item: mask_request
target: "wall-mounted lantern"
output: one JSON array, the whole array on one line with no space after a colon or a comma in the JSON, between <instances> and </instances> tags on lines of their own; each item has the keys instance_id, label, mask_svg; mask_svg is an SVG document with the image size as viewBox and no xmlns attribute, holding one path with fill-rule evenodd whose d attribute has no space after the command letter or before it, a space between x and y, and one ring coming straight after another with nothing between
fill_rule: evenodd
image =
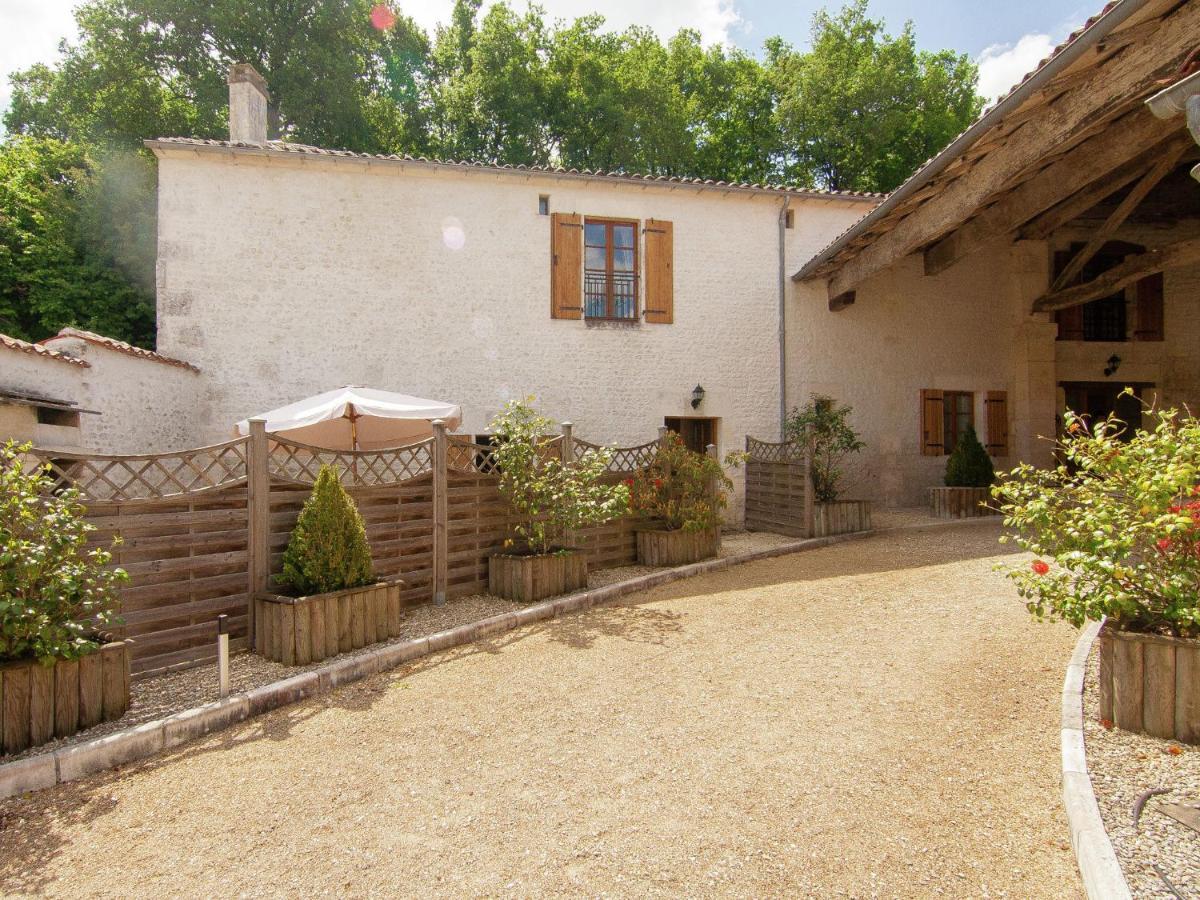
<instances>
[{"instance_id":1,"label":"wall-mounted lantern","mask_svg":"<svg viewBox=\"0 0 1200 900\"><path fill-rule=\"evenodd\" d=\"M1120 357L1114 354L1108 358L1106 367L1104 370L1104 376L1111 376L1116 373L1122 361Z\"/></svg>"},{"instance_id":2,"label":"wall-mounted lantern","mask_svg":"<svg viewBox=\"0 0 1200 900\"><path fill-rule=\"evenodd\" d=\"M697 409L703 401L706 393L704 389L701 385L697 384L691 393L692 397L691 402L692 409Z\"/></svg>"}]
</instances>

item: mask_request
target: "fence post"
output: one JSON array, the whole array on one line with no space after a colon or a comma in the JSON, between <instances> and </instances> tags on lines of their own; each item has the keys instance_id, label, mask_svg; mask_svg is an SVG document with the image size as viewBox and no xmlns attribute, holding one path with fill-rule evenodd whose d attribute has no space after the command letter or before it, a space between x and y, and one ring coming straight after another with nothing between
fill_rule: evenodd
<instances>
[{"instance_id":1,"label":"fence post","mask_svg":"<svg viewBox=\"0 0 1200 900\"><path fill-rule=\"evenodd\" d=\"M247 634L249 646L255 647L257 629L255 625L257 595L268 590L270 573L270 519L269 496L270 492L269 449L265 418L249 419L249 436L246 461L247 473L247 486L248 536L247 541L249 588Z\"/></svg>"},{"instance_id":2,"label":"fence post","mask_svg":"<svg viewBox=\"0 0 1200 900\"><path fill-rule=\"evenodd\" d=\"M447 432L444 420L434 419L432 423L434 433L433 442L433 549L432 557L433 571L433 598L435 605L444 605L446 598L448 571L448 548L447 531L448 509L448 475Z\"/></svg>"},{"instance_id":3,"label":"fence post","mask_svg":"<svg viewBox=\"0 0 1200 900\"><path fill-rule=\"evenodd\" d=\"M813 440L810 436L806 436L803 446L802 467L804 482L804 507L803 512L806 535L810 538L814 536L814 506L815 502L812 473Z\"/></svg>"},{"instance_id":4,"label":"fence post","mask_svg":"<svg viewBox=\"0 0 1200 900\"><path fill-rule=\"evenodd\" d=\"M718 481L715 475L709 479L708 488L708 492L711 499L715 500L718 494ZM718 453L716 445L709 443L706 448L706 455L719 463Z\"/></svg>"},{"instance_id":5,"label":"fence post","mask_svg":"<svg viewBox=\"0 0 1200 900\"><path fill-rule=\"evenodd\" d=\"M561 444L561 460L564 465L569 465L574 462L573 431L573 423L566 421L561 424L562 439Z\"/></svg>"}]
</instances>

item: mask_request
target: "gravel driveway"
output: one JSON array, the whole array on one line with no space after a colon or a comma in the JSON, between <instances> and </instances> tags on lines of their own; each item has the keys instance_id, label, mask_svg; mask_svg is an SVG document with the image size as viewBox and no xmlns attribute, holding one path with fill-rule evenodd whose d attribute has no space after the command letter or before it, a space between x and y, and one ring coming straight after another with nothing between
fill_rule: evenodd
<instances>
[{"instance_id":1,"label":"gravel driveway","mask_svg":"<svg viewBox=\"0 0 1200 900\"><path fill-rule=\"evenodd\" d=\"M933 532L886 535L745 566L655 589L627 603L549 622L436 656L248 723L140 765L0 804L0 886L6 894L138 896L652 895L951 896L1073 897L1081 895L1058 793L1058 702L1073 629L1031 624L1013 589L995 572L997 528L974 525Z\"/></svg>"}]
</instances>

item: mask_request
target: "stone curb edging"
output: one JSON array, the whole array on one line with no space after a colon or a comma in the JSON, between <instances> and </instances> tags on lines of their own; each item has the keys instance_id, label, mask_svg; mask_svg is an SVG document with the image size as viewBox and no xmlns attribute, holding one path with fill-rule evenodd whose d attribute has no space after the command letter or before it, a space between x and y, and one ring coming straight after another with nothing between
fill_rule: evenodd
<instances>
[{"instance_id":1,"label":"stone curb edging","mask_svg":"<svg viewBox=\"0 0 1200 900\"><path fill-rule=\"evenodd\" d=\"M482 638L571 612L606 604L623 596L683 579L723 570L733 566L898 531L920 531L967 524L990 523L986 519L908 525L788 542L774 547L663 570L593 589L582 591L416 639L382 646L254 689L81 743L0 765L0 799L46 788L151 756L262 713L311 697L439 651L465 645Z\"/></svg>"},{"instance_id":2,"label":"stone curb edging","mask_svg":"<svg viewBox=\"0 0 1200 900\"><path fill-rule=\"evenodd\" d=\"M1112 845L1104 826L1087 767L1084 742L1083 688L1087 659L1102 623L1091 623L1081 633L1067 669L1062 694L1061 745L1063 798L1068 820L1071 842L1086 892L1090 900L1129 900L1131 894Z\"/></svg>"}]
</instances>

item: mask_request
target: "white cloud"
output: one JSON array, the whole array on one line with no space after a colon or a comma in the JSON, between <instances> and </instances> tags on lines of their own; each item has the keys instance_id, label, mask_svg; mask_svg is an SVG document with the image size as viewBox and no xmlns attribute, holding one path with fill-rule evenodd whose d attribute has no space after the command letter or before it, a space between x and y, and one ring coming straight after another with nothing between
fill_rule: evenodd
<instances>
[{"instance_id":1,"label":"white cloud","mask_svg":"<svg viewBox=\"0 0 1200 900\"><path fill-rule=\"evenodd\" d=\"M601 10L608 28L620 30L634 24L652 27L664 40L683 28L696 29L706 43L731 43L731 32L747 27L733 0L612 0L602 5L592 0L540 0L548 21L559 19L570 21L580 16ZM412 18L432 35L436 24L448 21L453 0L426 0L415 2L393 2L393 8ZM524 10L524 4L518 0L509 4L515 9Z\"/></svg>"},{"instance_id":2,"label":"white cloud","mask_svg":"<svg viewBox=\"0 0 1200 900\"><path fill-rule=\"evenodd\" d=\"M79 0L0 0L0 112L7 108L11 93L8 77L13 71L24 69L37 62L49 62L55 60L59 42L65 37L74 37L76 33L72 10Z\"/></svg>"},{"instance_id":3,"label":"white cloud","mask_svg":"<svg viewBox=\"0 0 1200 900\"><path fill-rule=\"evenodd\" d=\"M977 60L979 67L979 93L991 102L1004 95L1051 53L1056 43L1049 34L1032 33L1024 35L1014 44L994 44L984 49Z\"/></svg>"}]
</instances>

